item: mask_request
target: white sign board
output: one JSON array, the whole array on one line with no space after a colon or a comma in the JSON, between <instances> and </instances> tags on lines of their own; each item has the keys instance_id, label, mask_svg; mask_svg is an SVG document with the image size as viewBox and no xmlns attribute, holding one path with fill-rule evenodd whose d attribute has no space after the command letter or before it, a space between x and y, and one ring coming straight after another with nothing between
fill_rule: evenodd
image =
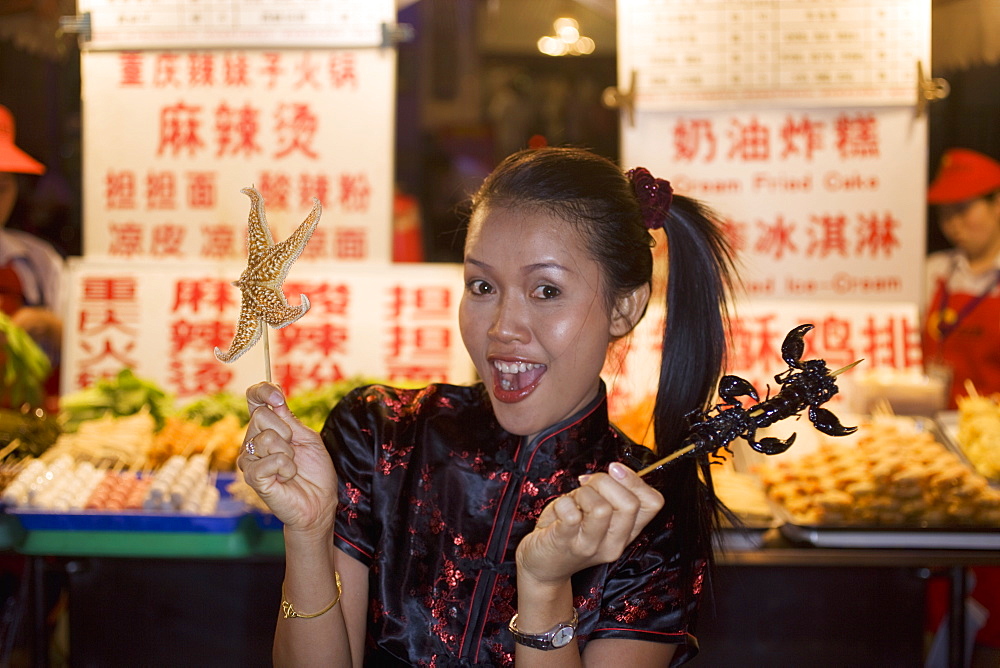
<instances>
[{"instance_id":1,"label":"white sign board","mask_svg":"<svg viewBox=\"0 0 1000 668\"><path fill-rule=\"evenodd\" d=\"M740 106L757 103L769 106L820 105L844 106L894 104L912 106L916 100L916 74L918 60L929 70L930 0L839 0L835 2L811 0L617 0L620 81L626 86L635 71L635 99L638 110L661 110L715 106Z\"/></svg>"},{"instance_id":2,"label":"white sign board","mask_svg":"<svg viewBox=\"0 0 1000 668\"><path fill-rule=\"evenodd\" d=\"M84 42L83 48L113 50L179 48L355 47L380 45L383 40L381 25L395 21L395 3L387 0L237 0L78 0L80 14L90 16L90 39Z\"/></svg>"},{"instance_id":3,"label":"white sign board","mask_svg":"<svg viewBox=\"0 0 1000 668\"><path fill-rule=\"evenodd\" d=\"M752 298L899 301L919 302L922 292L926 213L923 197L926 181L926 120L914 118L912 108L871 108L665 112L637 113L635 126L623 127L623 163L626 167L645 166L656 176L669 180L677 193L703 200L724 217L727 234L738 255L739 274Z\"/></svg>"},{"instance_id":4,"label":"white sign board","mask_svg":"<svg viewBox=\"0 0 1000 668\"><path fill-rule=\"evenodd\" d=\"M249 206L240 189L253 185L261 192L275 236L282 238L304 218L317 197L324 207L321 227L310 243L306 260L335 260L339 262L388 261L390 256L395 66L394 49L337 50L125 51L82 53L84 177L84 253L87 258L143 261L228 260L245 257L244 234Z\"/></svg>"},{"instance_id":5,"label":"white sign board","mask_svg":"<svg viewBox=\"0 0 1000 668\"><path fill-rule=\"evenodd\" d=\"M226 390L241 393L247 386L265 379L263 340L243 356L228 365L216 360L214 349L228 350L234 336L240 303L239 290L230 284L246 266L236 263L113 263L82 260L70 264L70 305L63 351L62 390L69 393L129 366L136 375L154 380L182 401ZM347 267L327 264L296 264L283 284L290 305L299 304L299 294L307 294L312 308L299 320L280 330L267 329L272 378L290 394L356 376L406 383L440 381L471 383L475 372L460 338L457 315L463 285L461 266L447 264L386 266L370 264Z\"/></svg>"}]
</instances>

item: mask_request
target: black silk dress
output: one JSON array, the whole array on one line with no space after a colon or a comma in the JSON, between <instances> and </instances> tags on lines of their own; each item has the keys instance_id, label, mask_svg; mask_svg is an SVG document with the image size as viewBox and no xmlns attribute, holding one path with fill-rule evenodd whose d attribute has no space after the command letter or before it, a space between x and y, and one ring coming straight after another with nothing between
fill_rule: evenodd
<instances>
[{"instance_id":1,"label":"black silk dress","mask_svg":"<svg viewBox=\"0 0 1000 668\"><path fill-rule=\"evenodd\" d=\"M514 642L506 626L517 606L515 550L550 500L577 487L579 475L603 470L629 452L646 454L609 423L603 383L598 397L581 412L530 440L504 431L496 421L484 386L435 385L408 391L378 385L356 389L332 410L322 431L341 480L335 542L339 548L370 567L367 666L513 666ZM679 644L672 666L685 662L697 652L697 643L685 625L694 615L702 577L691 592L682 592L678 584L679 557L671 547L671 515L666 507L615 563L589 568L573 576L574 603L579 613L578 636L581 650L590 639L624 638Z\"/></svg>"}]
</instances>

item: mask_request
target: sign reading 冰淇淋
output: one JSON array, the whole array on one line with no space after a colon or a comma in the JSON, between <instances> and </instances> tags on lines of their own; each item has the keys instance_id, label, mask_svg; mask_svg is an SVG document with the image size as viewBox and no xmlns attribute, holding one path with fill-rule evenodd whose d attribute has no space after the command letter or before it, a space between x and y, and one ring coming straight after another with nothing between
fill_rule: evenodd
<instances>
[{"instance_id":1,"label":"sign reading \u51b0\u6dc7\u6dcb","mask_svg":"<svg viewBox=\"0 0 1000 668\"><path fill-rule=\"evenodd\" d=\"M926 122L905 107L736 111L712 110L677 113L637 113L635 126L623 128L623 149L628 165L643 165L659 177L669 180L677 193L703 200L722 216L728 238L737 255L739 279L751 299L910 301L916 305L921 301L925 248Z\"/></svg>"}]
</instances>

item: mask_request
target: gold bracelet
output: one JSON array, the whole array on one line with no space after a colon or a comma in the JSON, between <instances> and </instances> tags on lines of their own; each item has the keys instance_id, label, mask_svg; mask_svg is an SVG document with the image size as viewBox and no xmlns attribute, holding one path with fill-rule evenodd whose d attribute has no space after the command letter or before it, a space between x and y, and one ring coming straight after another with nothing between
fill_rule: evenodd
<instances>
[{"instance_id":1,"label":"gold bracelet","mask_svg":"<svg viewBox=\"0 0 1000 668\"><path fill-rule=\"evenodd\" d=\"M314 613L302 613L295 610L291 602L287 601L282 588L282 597L281 608L284 619L295 618L314 618L323 615L334 607L339 603L342 592L340 573L334 570L337 594L333 601L321 611Z\"/></svg>"}]
</instances>

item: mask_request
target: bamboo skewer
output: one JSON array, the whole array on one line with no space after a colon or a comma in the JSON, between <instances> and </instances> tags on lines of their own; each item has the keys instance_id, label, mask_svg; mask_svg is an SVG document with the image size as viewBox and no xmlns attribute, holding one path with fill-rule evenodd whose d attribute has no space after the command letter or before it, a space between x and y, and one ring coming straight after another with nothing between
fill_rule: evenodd
<instances>
[{"instance_id":1,"label":"bamboo skewer","mask_svg":"<svg viewBox=\"0 0 1000 668\"><path fill-rule=\"evenodd\" d=\"M269 345L268 328L267 322L262 324L263 332L263 346L266 382L271 383L272 381L270 357Z\"/></svg>"},{"instance_id":2,"label":"bamboo skewer","mask_svg":"<svg viewBox=\"0 0 1000 668\"><path fill-rule=\"evenodd\" d=\"M691 452L699 445L697 444L691 444L680 449L674 452L646 467L638 471L639 478L661 467L666 464ZM863 361L863 358L828 374L832 378L844 372L849 370ZM759 415L762 410L758 408L750 411L750 416L754 416Z\"/></svg>"},{"instance_id":3,"label":"bamboo skewer","mask_svg":"<svg viewBox=\"0 0 1000 668\"><path fill-rule=\"evenodd\" d=\"M974 399L979 397L979 394L972 380L967 378L964 382L964 386L967 393L969 397Z\"/></svg>"}]
</instances>

